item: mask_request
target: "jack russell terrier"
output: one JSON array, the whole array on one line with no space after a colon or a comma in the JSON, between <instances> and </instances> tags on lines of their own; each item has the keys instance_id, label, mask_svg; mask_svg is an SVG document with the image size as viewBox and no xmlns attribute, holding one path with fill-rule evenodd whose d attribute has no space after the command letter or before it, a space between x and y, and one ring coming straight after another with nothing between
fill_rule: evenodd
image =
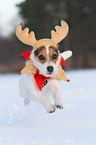
<instances>
[{"instance_id":1,"label":"jack russell terrier","mask_svg":"<svg viewBox=\"0 0 96 145\"><path fill-rule=\"evenodd\" d=\"M66 65L64 60L65 60L72 56L72 51L66 51L60 54L58 46L58 44L61 40L65 38L68 32L68 26L66 22L62 20L61 22L61 26L55 26L56 32L52 30L51 33L51 39L44 39L36 40L35 36L33 31L29 33L28 34L29 29L27 28L25 28L22 32L21 24L22 26L22 23L18 26L16 30L16 34L19 39L19 40L28 45L29 45L33 46L33 50L31 50L21 54L21 55L25 56L28 60L24 69L19 73L22 74L19 85L20 93L21 96L24 97L24 101L25 105L31 104L30 103L32 99L36 99L38 101L44 106L48 113L52 113L55 112L56 108L63 109L63 106L61 96L61 88L60 79L64 80L69 82L69 81L65 75L64 71L61 66L64 65ZM50 96L50 94L54 101L54 104L51 103L48 97Z\"/></svg>"}]
</instances>

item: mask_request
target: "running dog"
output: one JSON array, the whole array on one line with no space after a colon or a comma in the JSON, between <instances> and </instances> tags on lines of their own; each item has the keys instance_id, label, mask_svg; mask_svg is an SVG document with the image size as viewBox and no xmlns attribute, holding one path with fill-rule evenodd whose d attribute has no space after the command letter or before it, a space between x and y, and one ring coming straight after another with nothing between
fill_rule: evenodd
<instances>
[{"instance_id":1,"label":"running dog","mask_svg":"<svg viewBox=\"0 0 96 145\"><path fill-rule=\"evenodd\" d=\"M56 108L63 109L63 106L61 96L61 88L60 79L62 79L61 76L63 75L65 81L69 81L65 75L64 72L61 67L62 63L62 58L63 60L63 63L65 63L64 60L68 59L72 54L72 51L66 51L60 54L58 46L58 44L61 40L65 38L68 32L68 26L66 22L62 21L61 22L61 26L55 26L56 32L52 30L51 33L51 39L41 39L37 41L36 39L33 30L29 35L28 30L28 28L26 28L22 31L21 24L17 27L16 34L19 39L19 40L28 45L29 45L33 46L33 50L31 51L29 56L30 58L26 65L27 66L30 61L30 63L31 69L27 67L24 69L28 71L26 72L28 73L24 74L24 70L20 72L24 75L21 76L19 87L21 96L24 97L24 101L25 105L31 104L30 103L32 99L36 99L38 101L44 106L48 113L52 113L55 112ZM54 104L51 103L48 97L50 96L50 94L54 101ZM61 73L58 73L62 71L62 75ZM35 69L35 73L34 71ZM42 83L43 81L43 85Z\"/></svg>"}]
</instances>

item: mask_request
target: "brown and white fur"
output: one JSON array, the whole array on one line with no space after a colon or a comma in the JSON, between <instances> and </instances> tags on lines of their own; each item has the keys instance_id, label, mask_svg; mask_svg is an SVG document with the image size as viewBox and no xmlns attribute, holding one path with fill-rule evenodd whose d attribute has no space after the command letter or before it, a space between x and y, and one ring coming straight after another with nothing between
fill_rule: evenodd
<instances>
[{"instance_id":1,"label":"brown and white fur","mask_svg":"<svg viewBox=\"0 0 96 145\"><path fill-rule=\"evenodd\" d=\"M55 111L56 107L62 109L63 107L61 96L61 87L60 80L54 79L49 79L47 85L43 87L42 91L39 90L34 79L34 76L30 73L28 74L23 74L21 77L19 86L20 92L20 94L23 98L24 96L24 101L25 105L31 104L30 103L32 99L36 99L38 101L44 106L48 113L51 113ZM58 67L60 60L61 56L59 51L58 48L52 47L54 46L46 45L48 46L43 46L39 48L34 51L34 48L31 55L31 60L32 60L34 65L39 71L39 73L47 77L52 77L57 75L58 71ZM72 52L70 51L66 51L64 55L63 53L63 57L65 57L65 59L69 58L72 54ZM51 104L48 98L50 95L50 93L54 101L54 104Z\"/></svg>"}]
</instances>

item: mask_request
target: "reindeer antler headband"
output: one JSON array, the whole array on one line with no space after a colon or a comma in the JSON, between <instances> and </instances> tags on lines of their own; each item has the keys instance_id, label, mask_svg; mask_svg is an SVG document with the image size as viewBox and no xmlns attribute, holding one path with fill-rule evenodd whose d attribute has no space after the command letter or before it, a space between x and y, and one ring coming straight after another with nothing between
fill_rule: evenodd
<instances>
[{"instance_id":1,"label":"reindeer antler headband","mask_svg":"<svg viewBox=\"0 0 96 145\"><path fill-rule=\"evenodd\" d=\"M50 45L56 47L59 42L66 37L66 36L68 32L68 26L66 22L62 20L61 22L61 26L55 26L56 31L51 30L51 39L44 39L36 40L34 32L32 31L29 33L28 34L29 30L28 28L24 28L26 29L22 30L21 25L22 27L22 23L18 26L16 30L16 34L19 39L19 40L28 45L33 46L34 51L35 50L42 46ZM55 77L47 78L44 75L42 80L41 78L41 82L40 79L41 77L40 76L38 72L39 72L37 68L33 65L33 61L29 59L30 51L30 49L26 54L28 55L27 57L28 61L26 65L20 73L21 74L32 73L34 76L34 78L40 90L42 90L42 89L44 82L45 77L46 79L61 79L69 82L69 81L66 76L61 66L63 62L64 66L65 64L64 58L62 63L62 58L59 65L58 66L58 73ZM23 56L25 56L25 52L24 54L23 52ZM37 77L36 79L36 76L39 76L39 78ZM40 82L38 83L39 80ZM41 83L42 81L43 83Z\"/></svg>"},{"instance_id":2,"label":"reindeer antler headband","mask_svg":"<svg viewBox=\"0 0 96 145\"><path fill-rule=\"evenodd\" d=\"M36 40L34 32L32 30L29 34L28 31L29 33L29 28L25 28L23 31L21 27L22 23L18 26L16 30L16 34L19 40L28 45L33 46L33 47L35 51L38 47L46 45L51 45L56 47L56 46L59 42L65 38L68 32L68 28L69 29L67 24L66 22L62 20L61 22L61 26L55 26L56 32L53 30L51 32L51 39L44 39Z\"/></svg>"}]
</instances>

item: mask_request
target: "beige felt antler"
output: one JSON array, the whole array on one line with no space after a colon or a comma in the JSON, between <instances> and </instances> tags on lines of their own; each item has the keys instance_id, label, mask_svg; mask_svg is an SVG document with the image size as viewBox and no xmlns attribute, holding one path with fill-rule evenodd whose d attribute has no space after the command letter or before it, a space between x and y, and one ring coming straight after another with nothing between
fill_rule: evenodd
<instances>
[{"instance_id":1,"label":"beige felt antler","mask_svg":"<svg viewBox=\"0 0 96 145\"><path fill-rule=\"evenodd\" d=\"M51 38L55 43L56 41L56 44L60 42L61 40L65 38L67 34L69 29L68 24L64 21L62 19L61 24L61 26L55 26L56 32L53 30L51 32Z\"/></svg>"},{"instance_id":2,"label":"beige felt antler","mask_svg":"<svg viewBox=\"0 0 96 145\"><path fill-rule=\"evenodd\" d=\"M28 61L26 64L26 66L21 70L20 74L25 74L29 73L36 74L38 71L38 69L34 66L32 61Z\"/></svg>"},{"instance_id":3,"label":"beige felt antler","mask_svg":"<svg viewBox=\"0 0 96 145\"><path fill-rule=\"evenodd\" d=\"M64 72L64 70L62 70L62 68L59 64L58 69L58 73L55 77L51 77L51 79L58 79L66 81L68 81L68 80Z\"/></svg>"},{"instance_id":4,"label":"beige felt antler","mask_svg":"<svg viewBox=\"0 0 96 145\"><path fill-rule=\"evenodd\" d=\"M23 31L21 27L22 23L17 27L16 32L16 34L19 40L28 45L34 46L34 44L35 44L37 40L36 39L33 31L32 30L29 34L28 31L29 33L29 28L25 28Z\"/></svg>"}]
</instances>

